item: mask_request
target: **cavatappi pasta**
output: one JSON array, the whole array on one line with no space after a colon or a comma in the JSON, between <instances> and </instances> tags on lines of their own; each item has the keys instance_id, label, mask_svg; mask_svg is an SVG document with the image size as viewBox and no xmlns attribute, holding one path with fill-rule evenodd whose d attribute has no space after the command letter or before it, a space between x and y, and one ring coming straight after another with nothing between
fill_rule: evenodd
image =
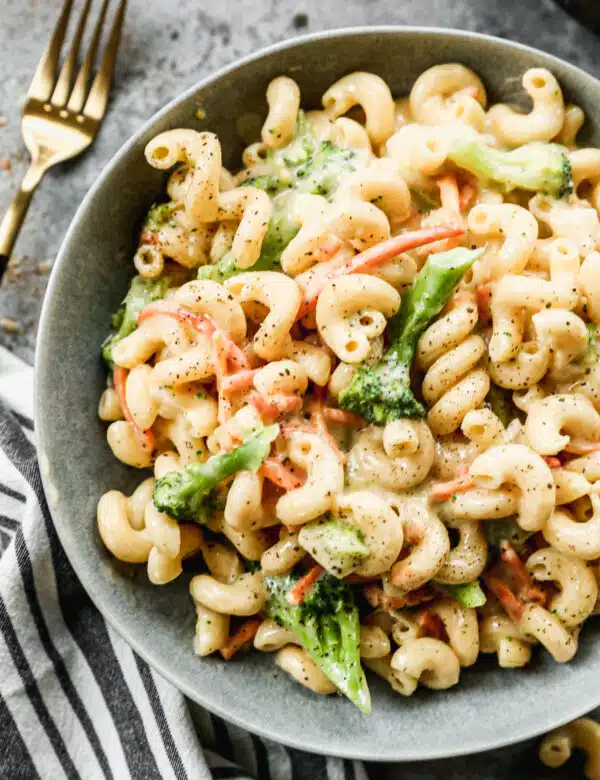
<instances>
[{"instance_id":1,"label":"cavatappi pasta","mask_svg":"<svg viewBox=\"0 0 600 780\"><path fill-rule=\"evenodd\" d=\"M302 111L299 85L285 75L270 82L266 95L268 113L260 137L244 151L240 171L223 168L219 138L208 130L177 129L163 132L145 147L148 164L169 174L165 198L146 214L135 256L136 275L102 350L111 372L98 408L114 456L146 473L131 497L112 489L98 503L98 529L105 545L118 560L147 566L149 579L158 586L170 582L196 560L189 590L198 619L192 645L200 657L218 653L227 660L244 647L274 653L277 666L315 693L343 692L366 713L371 703L361 661L401 694L453 686L481 652L496 654L500 667L526 666L537 646L561 663L576 655L580 626L598 610L600 543L600 371L596 335L600 314L600 150L576 148L583 112L566 104L553 74L539 67L525 72L522 85L534 105L528 114L501 104L489 106L484 85L475 73L460 64L443 64L422 73L408 96L395 96L377 74L347 74L324 92L321 109ZM597 751L598 734L583 724L543 747L551 762L579 745Z\"/></svg>"}]
</instances>

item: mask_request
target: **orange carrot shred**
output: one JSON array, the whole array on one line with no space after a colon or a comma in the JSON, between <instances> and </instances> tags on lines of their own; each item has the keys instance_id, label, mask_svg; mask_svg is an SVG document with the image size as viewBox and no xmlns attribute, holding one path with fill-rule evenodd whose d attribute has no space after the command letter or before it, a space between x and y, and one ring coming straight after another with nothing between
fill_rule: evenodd
<instances>
[{"instance_id":1,"label":"orange carrot shred","mask_svg":"<svg viewBox=\"0 0 600 780\"><path fill-rule=\"evenodd\" d=\"M446 632L444 624L440 617L430 609L426 608L421 611L417 619L417 622L423 636L434 638L439 640L443 640L446 634Z\"/></svg>"},{"instance_id":2,"label":"orange carrot shred","mask_svg":"<svg viewBox=\"0 0 600 780\"><path fill-rule=\"evenodd\" d=\"M224 396L228 397L241 390L249 389L252 386L254 377L259 369L242 369L235 373L228 376L223 377L221 381L221 385L220 389Z\"/></svg>"},{"instance_id":3,"label":"orange carrot shred","mask_svg":"<svg viewBox=\"0 0 600 780\"><path fill-rule=\"evenodd\" d=\"M275 485L287 491L296 489L302 486L305 482L290 469L283 464L279 458L275 457L269 457L264 462L260 468L259 473Z\"/></svg>"},{"instance_id":4,"label":"orange carrot shred","mask_svg":"<svg viewBox=\"0 0 600 780\"><path fill-rule=\"evenodd\" d=\"M380 586L370 584L363 588L363 594L371 607L376 608L380 607L385 610L402 609L408 606L415 606L426 601L432 600L435 595L432 589L425 586L416 589L399 597L387 595Z\"/></svg>"},{"instance_id":5,"label":"orange carrot shred","mask_svg":"<svg viewBox=\"0 0 600 780\"><path fill-rule=\"evenodd\" d=\"M319 435L323 437L330 447L336 454L342 463L346 463L347 458L345 454L339 447L335 439L331 434L328 429L325 417L324 410L323 393L315 391L315 399L309 406L310 420L314 425Z\"/></svg>"},{"instance_id":6,"label":"orange carrot shred","mask_svg":"<svg viewBox=\"0 0 600 780\"><path fill-rule=\"evenodd\" d=\"M321 577L324 572L324 568L317 564L310 569L304 576L300 578L290 591L286 594L288 603L294 606L301 604L310 592L317 580Z\"/></svg>"},{"instance_id":7,"label":"orange carrot shred","mask_svg":"<svg viewBox=\"0 0 600 780\"><path fill-rule=\"evenodd\" d=\"M252 391L248 397L249 403L253 405L264 419L273 420L280 416L302 408L302 399L299 395L283 394L274 394L268 398L256 391Z\"/></svg>"},{"instance_id":8,"label":"orange carrot shred","mask_svg":"<svg viewBox=\"0 0 600 780\"><path fill-rule=\"evenodd\" d=\"M462 213L471 206L477 195L477 188L472 182L468 182L463 184L459 192L459 208Z\"/></svg>"},{"instance_id":9,"label":"orange carrot shred","mask_svg":"<svg viewBox=\"0 0 600 780\"><path fill-rule=\"evenodd\" d=\"M158 315L167 316L171 317L185 324L189 324L197 330L210 336L215 331L216 327L212 321L208 317L190 312L172 302L171 301L156 301L145 306L138 315L137 320L138 325L150 317Z\"/></svg>"},{"instance_id":10,"label":"orange carrot shred","mask_svg":"<svg viewBox=\"0 0 600 780\"><path fill-rule=\"evenodd\" d=\"M307 285L303 302L297 315L297 319L301 319L315 308L320 293L329 282L339 277L349 274L367 272L402 253L420 246L438 241L442 239L463 235L465 231L461 228L439 226L405 233L382 242L358 254L347 263L341 266L332 267L330 273L313 280ZM302 279L297 278L300 284Z\"/></svg>"},{"instance_id":11,"label":"orange carrot shred","mask_svg":"<svg viewBox=\"0 0 600 780\"><path fill-rule=\"evenodd\" d=\"M431 503L443 502L449 500L454 494L467 491L473 487L474 483L473 479L469 476L465 468L465 473L453 480L442 482L432 483L430 487L430 492L429 499Z\"/></svg>"},{"instance_id":12,"label":"orange carrot shred","mask_svg":"<svg viewBox=\"0 0 600 780\"><path fill-rule=\"evenodd\" d=\"M262 622L259 618L250 618L244 621L228 639L224 646L220 650L221 655L225 660L229 660L248 643L254 638Z\"/></svg>"},{"instance_id":13,"label":"orange carrot shred","mask_svg":"<svg viewBox=\"0 0 600 780\"><path fill-rule=\"evenodd\" d=\"M554 456L546 456L543 458L547 464L551 468L549 469L554 469L562 467L561 461L558 457Z\"/></svg>"},{"instance_id":14,"label":"orange carrot shred","mask_svg":"<svg viewBox=\"0 0 600 780\"><path fill-rule=\"evenodd\" d=\"M361 416L345 410L331 407L324 407L323 411L325 418L333 422L336 422L352 428L361 428L367 425L367 421Z\"/></svg>"},{"instance_id":15,"label":"orange carrot shred","mask_svg":"<svg viewBox=\"0 0 600 780\"><path fill-rule=\"evenodd\" d=\"M452 174L447 174L437 178L436 183L440 192L441 208L457 215L460 213L459 190L456 175Z\"/></svg>"},{"instance_id":16,"label":"orange carrot shred","mask_svg":"<svg viewBox=\"0 0 600 780\"><path fill-rule=\"evenodd\" d=\"M143 230L140 235L140 244L158 244L159 242L158 234L156 232L148 230Z\"/></svg>"},{"instance_id":17,"label":"orange carrot shred","mask_svg":"<svg viewBox=\"0 0 600 780\"><path fill-rule=\"evenodd\" d=\"M149 453L153 452L156 446L156 441L153 433L150 429L146 430L142 429L135 421L129 409L126 398L126 380L129 372L124 368L120 366L115 366L113 372L113 380L115 388L124 417L133 427L134 435L144 450Z\"/></svg>"},{"instance_id":18,"label":"orange carrot shred","mask_svg":"<svg viewBox=\"0 0 600 780\"><path fill-rule=\"evenodd\" d=\"M514 622L518 624L523 616L525 605L510 589L499 577L489 572L483 575L484 582L488 588L496 597L504 609Z\"/></svg>"},{"instance_id":19,"label":"orange carrot shred","mask_svg":"<svg viewBox=\"0 0 600 780\"><path fill-rule=\"evenodd\" d=\"M535 585L528 570L514 548L508 541L504 541L501 546L500 556L510 573L514 585L518 591L519 597L526 601L533 601L544 605L546 601L546 596L545 592Z\"/></svg>"},{"instance_id":20,"label":"orange carrot shred","mask_svg":"<svg viewBox=\"0 0 600 780\"><path fill-rule=\"evenodd\" d=\"M491 283L486 283L478 286L476 294L479 314L479 318L482 323L488 323L491 319L491 309L492 287Z\"/></svg>"}]
</instances>

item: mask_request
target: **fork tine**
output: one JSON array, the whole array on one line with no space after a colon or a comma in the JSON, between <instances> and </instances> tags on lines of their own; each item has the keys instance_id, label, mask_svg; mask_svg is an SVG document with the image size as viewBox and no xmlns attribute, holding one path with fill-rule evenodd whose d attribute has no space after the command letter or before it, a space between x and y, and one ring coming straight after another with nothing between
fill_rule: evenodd
<instances>
[{"instance_id":1,"label":"fork tine","mask_svg":"<svg viewBox=\"0 0 600 780\"><path fill-rule=\"evenodd\" d=\"M73 0L65 0L59 19L50 41L40 60L28 91L28 97L42 101L48 100L52 91L56 77L61 47L65 36Z\"/></svg>"},{"instance_id":2,"label":"fork tine","mask_svg":"<svg viewBox=\"0 0 600 780\"><path fill-rule=\"evenodd\" d=\"M98 120L103 117L107 104L120 38L126 7L126 0L121 1L116 13L110 37L99 69L95 77L83 112L87 117Z\"/></svg>"},{"instance_id":3,"label":"fork tine","mask_svg":"<svg viewBox=\"0 0 600 780\"><path fill-rule=\"evenodd\" d=\"M72 45L67 58L64 63L61 70L51 98L51 103L59 107L64 106L68 99L73 75L77 61L79 49L91 3L91 0L86 0L84 7L81 13L78 25Z\"/></svg>"},{"instance_id":4,"label":"fork tine","mask_svg":"<svg viewBox=\"0 0 600 780\"><path fill-rule=\"evenodd\" d=\"M67 105L68 110L76 113L80 113L83 107L88 89L88 84L101 34L108 6L109 0L104 0L87 54L83 63L77 75L74 87Z\"/></svg>"}]
</instances>

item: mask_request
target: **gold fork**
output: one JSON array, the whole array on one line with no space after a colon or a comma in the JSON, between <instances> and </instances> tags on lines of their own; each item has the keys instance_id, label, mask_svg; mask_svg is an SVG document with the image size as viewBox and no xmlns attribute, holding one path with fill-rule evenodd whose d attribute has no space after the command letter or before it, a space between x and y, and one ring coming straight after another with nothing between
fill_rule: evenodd
<instances>
[{"instance_id":1,"label":"gold fork","mask_svg":"<svg viewBox=\"0 0 600 780\"><path fill-rule=\"evenodd\" d=\"M86 0L80 16L71 48L59 73L59 58L74 0L65 0L58 22L48 45L38 65L27 95L22 117L21 129L24 142L32 158L20 187L0 225L0 280L5 269L35 189L43 176L50 167L76 156L90 146L97 134L106 109L126 6L126 0L121 0L100 65L90 87L90 82L95 58L110 0L103 1L87 54L74 80L80 46L92 0Z\"/></svg>"}]
</instances>

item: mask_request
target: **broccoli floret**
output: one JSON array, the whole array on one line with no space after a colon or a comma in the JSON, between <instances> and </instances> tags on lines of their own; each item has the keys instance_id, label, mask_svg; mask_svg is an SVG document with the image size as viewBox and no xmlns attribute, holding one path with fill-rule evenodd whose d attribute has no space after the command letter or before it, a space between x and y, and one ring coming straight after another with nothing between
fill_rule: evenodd
<instances>
[{"instance_id":1,"label":"broccoli floret","mask_svg":"<svg viewBox=\"0 0 600 780\"><path fill-rule=\"evenodd\" d=\"M364 535L360 529L347 523L329 518L310 522L302 527L299 534L299 544L320 564L331 574L339 578L343 578L352 572L369 555L369 550L364 540Z\"/></svg>"},{"instance_id":2,"label":"broccoli floret","mask_svg":"<svg viewBox=\"0 0 600 780\"><path fill-rule=\"evenodd\" d=\"M369 714L371 710L370 693L360 661L360 624L358 611L351 588L344 582L324 572L301 604L294 606L288 602L287 595L299 579L296 575L264 577L269 594L265 610L270 618L293 631L298 639L327 676L363 713Z\"/></svg>"},{"instance_id":3,"label":"broccoli floret","mask_svg":"<svg viewBox=\"0 0 600 780\"><path fill-rule=\"evenodd\" d=\"M269 454L271 444L279 432L279 425L273 425L264 428L248 437L243 444L231 451L214 456L205 462L187 465L182 472L176 471L168 472L156 484L153 496L154 504L159 511L164 512L180 522L192 522L204 523L209 520L214 510L214 491L224 479L241 470L258 470Z\"/></svg>"},{"instance_id":4,"label":"broccoli floret","mask_svg":"<svg viewBox=\"0 0 600 780\"><path fill-rule=\"evenodd\" d=\"M563 148L556 144L534 142L510 151L504 151L493 148L486 144L484 140L474 135L466 134L456 139L451 146L448 156L456 165L469 171L477 176L491 180L501 185L508 191L517 188L543 192L556 197L561 197L572 192L571 165Z\"/></svg>"},{"instance_id":5,"label":"broccoli floret","mask_svg":"<svg viewBox=\"0 0 600 780\"><path fill-rule=\"evenodd\" d=\"M421 403L415 397L410 386L410 370L418 340L431 321L438 315L450 297L461 278L483 251L458 248L444 253L431 254L402 301L400 312L388 323L389 346L378 363L373 366L363 363L355 373L349 385L340 393L339 403L342 408L354 412L379 425L384 425L393 420L405 417L419 418L426 414Z\"/></svg>"},{"instance_id":6,"label":"broccoli floret","mask_svg":"<svg viewBox=\"0 0 600 780\"><path fill-rule=\"evenodd\" d=\"M112 317L112 325L113 331L102 344L102 355L107 364L112 368L112 350L122 339L129 335L135 330L137 318L141 310L148 304L163 298L172 281L170 276L165 276L158 279L146 279L140 276L135 276L132 280L126 296L120 308Z\"/></svg>"},{"instance_id":7,"label":"broccoli floret","mask_svg":"<svg viewBox=\"0 0 600 780\"><path fill-rule=\"evenodd\" d=\"M259 271L278 270L280 266L280 259L283 251L299 231L300 225L289 217L289 202L287 196L284 195L274 200L274 211L261 247L261 253L256 263L252 266L251 271ZM231 252L227 252L217 264L202 266L198 272L198 279L210 279L221 283L231 277L243 272L243 270L238 268Z\"/></svg>"},{"instance_id":8,"label":"broccoli floret","mask_svg":"<svg viewBox=\"0 0 600 780\"><path fill-rule=\"evenodd\" d=\"M477 579L468 583L453 585L450 584L446 585L438 584L437 587L446 592L456 601L465 607L473 608L483 606L486 602L486 597Z\"/></svg>"},{"instance_id":9,"label":"broccoli floret","mask_svg":"<svg viewBox=\"0 0 600 780\"><path fill-rule=\"evenodd\" d=\"M174 201L158 204L153 204L147 214L141 230L157 231L169 223L175 211L182 207Z\"/></svg>"},{"instance_id":10,"label":"broccoli floret","mask_svg":"<svg viewBox=\"0 0 600 780\"><path fill-rule=\"evenodd\" d=\"M339 186L341 176L354 170L353 159L356 153L350 149L340 147L326 140L307 161L295 171L296 181L296 188L300 191L321 195L327 198L331 198Z\"/></svg>"}]
</instances>

